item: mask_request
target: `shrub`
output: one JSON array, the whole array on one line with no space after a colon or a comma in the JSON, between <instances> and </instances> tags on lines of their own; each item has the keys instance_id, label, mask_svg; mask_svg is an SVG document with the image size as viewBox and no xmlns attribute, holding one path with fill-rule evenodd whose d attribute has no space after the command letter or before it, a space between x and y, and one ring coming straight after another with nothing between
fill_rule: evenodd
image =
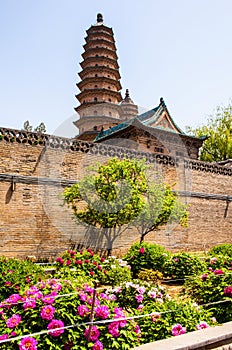
<instances>
[{"instance_id":1,"label":"shrub","mask_svg":"<svg viewBox=\"0 0 232 350\"><path fill-rule=\"evenodd\" d=\"M117 286L124 282L131 281L132 278L131 273L131 268L127 263L127 261L110 256L106 259L104 260L103 265L104 268L107 272L102 279L101 282L112 287Z\"/></svg>"},{"instance_id":2,"label":"shrub","mask_svg":"<svg viewBox=\"0 0 232 350\"><path fill-rule=\"evenodd\" d=\"M163 247L159 245L143 242L142 244L138 243L133 244L125 256L125 258L128 262L130 264L133 277L137 277L141 269L148 269L157 270L163 272L164 268L164 264L170 255Z\"/></svg>"},{"instance_id":3,"label":"shrub","mask_svg":"<svg viewBox=\"0 0 232 350\"><path fill-rule=\"evenodd\" d=\"M130 266L128 266L126 261L114 257L110 257L106 259L95 254L93 252L91 249L86 249L79 251L72 251L68 250L60 257L56 259L57 268L56 272L54 276L58 277L67 278L77 278L81 276L87 281L96 281L100 284L106 284L112 286L118 285L122 282L131 280L131 275Z\"/></svg>"},{"instance_id":4,"label":"shrub","mask_svg":"<svg viewBox=\"0 0 232 350\"><path fill-rule=\"evenodd\" d=\"M0 259L0 301L6 298L12 294L24 290L26 286L37 282L43 275L43 269L41 266L35 265L32 261L28 260L21 260L13 258L7 258L3 256Z\"/></svg>"},{"instance_id":5,"label":"shrub","mask_svg":"<svg viewBox=\"0 0 232 350\"><path fill-rule=\"evenodd\" d=\"M162 303L166 297L165 292L163 287L157 285L156 287L152 286L147 282L143 282L138 280L134 280L133 282L128 282L124 283L119 287L114 288L109 290L109 293L115 294L117 298L117 302L119 303L120 307L124 308L128 310L137 309L142 310L145 304L150 303Z\"/></svg>"},{"instance_id":6,"label":"shrub","mask_svg":"<svg viewBox=\"0 0 232 350\"><path fill-rule=\"evenodd\" d=\"M232 321L232 305L231 300L228 293L230 289L229 288L232 284L232 275L222 270L214 270L203 274L199 277L194 277L186 281L183 287L183 294L191 298L199 304L205 304L217 302L222 301L222 303L207 305L206 308L212 311L218 322L225 322ZM228 302L225 301L228 300Z\"/></svg>"},{"instance_id":7,"label":"shrub","mask_svg":"<svg viewBox=\"0 0 232 350\"><path fill-rule=\"evenodd\" d=\"M138 323L141 330L142 337L141 342L146 343L167 338L174 335L182 334L186 332L190 332L195 330L199 327L200 323L204 321L206 325L211 325L215 324L210 312L205 310L201 307L197 307L189 301L188 302L171 300L166 299L163 303L149 304L145 305L143 311L144 314L150 314L150 316L143 318L138 318ZM184 332L173 332L174 329L178 324L178 328Z\"/></svg>"},{"instance_id":8,"label":"shrub","mask_svg":"<svg viewBox=\"0 0 232 350\"><path fill-rule=\"evenodd\" d=\"M80 276L85 277L87 281L93 280L100 281L103 279L107 272L103 267L104 258L102 258L98 255L94 253L90 248L78 251L73 251L69 250L64 252L62 256L56 259L56 272L54 276L60 278L60 277L64 278L68 278L69 276L76 277Z\"/></svg>"},{"instance_id":9,"label":"shrub","mask_svg":"<svg viewBox=\"0 0 232 350\"><path fill-rule=\"evenodd\" d=\"M139 273L138 275L138 279L152 283L156 283L158 281L156 280L161 280L163 278L163 274L159 271L155 270L156 271L149 269L142 269Z\"/></svg>"},{"instance_id":10,"label":"shrub","mask_svg":"<svg viewBox=\"0 0 232 350\"><path fill-rule=\"evenodd\" d=\"M205 262L208 268L208 269L212 270L219 269L223 269L232 270L232 257L228 256L230 255L219 254L215 255L209 256L205 258Z\"/></svg>"},{"instance_id":11,"label":"shrub","mask_svg":"<svg viewBox=\"0 0 232 350\"><path fill-rule=\"evenodd\" d=\"M232 260L232 244L223 243L223 244L218 245L213 247L208 251L208 255L214 256L215 255L220 255L229 256Z\"/></svg>"},{"instance_id":12,"label":"shrub","mask_svg":"<svg viewBox=\"0 0 232 350\"><path fill-rule=\"evenodd\" d=\"M183 252L179 253L177 253L172 255L169 260L165 262L164 269L164 275L173 279L183 279L186 277L190 276L197 275L206 269L206 267L203 261L202 261L197 257L193 255Z\"/></svg>"}]
</instances>

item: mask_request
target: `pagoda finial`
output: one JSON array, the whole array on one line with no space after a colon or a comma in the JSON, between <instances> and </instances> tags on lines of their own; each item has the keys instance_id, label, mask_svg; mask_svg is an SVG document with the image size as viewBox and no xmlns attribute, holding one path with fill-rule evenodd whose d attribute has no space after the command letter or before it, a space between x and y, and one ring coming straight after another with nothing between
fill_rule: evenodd
<instances>
[{"instance_id":1,"label":"pagoda finial","mask_svg":"<svg viewBox=\"0 0 232 350\"><path fill-rule=\"evenodd\" d=\"M125 98L129 98L130 97L129 93L129 89L126 89Z\"/></svg>"},{"instance_id":2,"label":"pagoda finial","mask_svg":"<svg viewBox=\"0 0 232 350\"><path fill-rule=\"evenodd\" d=\"M98 13L97 16L97 23L103 23L103 15L100 13Z\"/></svg>"}]
</instances>

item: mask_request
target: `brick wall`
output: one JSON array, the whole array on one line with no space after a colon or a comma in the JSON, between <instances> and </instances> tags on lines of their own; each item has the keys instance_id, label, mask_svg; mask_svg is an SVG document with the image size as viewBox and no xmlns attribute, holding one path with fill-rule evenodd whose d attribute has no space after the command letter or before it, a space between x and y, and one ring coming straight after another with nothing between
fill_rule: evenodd
<instances>
[{"instance_id":1,"label":"brick wall","mask_svg":"<svg viewBox=\"0 0 232 350\"><path fill-rule=\"evenodd\" d=\"M174 227L168 224L163 230L147 235L146 240L164 245L170 250L202 250L221 242L231 242L232 215L231 190L231 183L232 169L225 168L196 161L176 159L163 155L153 155L100 144L94 144L83 142L75 143L71 140L39 135L33 133L27 134L10 130L0 129L0 206L1 210L0 225L1 238L0 243L0 254L19 257L29 255L44 256L55 256L72 244L82 244L99 248L106 248L105 238L101 236L92 228L87 229L82 225L77 225L72 218L72 213L63 203L61 196L64 186L82 177L89 171L88 167L96 161L101 162L105 161L110 157L116 156L120 158L127 157L146 158L151 167L150 174L157 172L162 173L166 181L171 184L176 183L175 187L180 193L182 200L189 205L189 228ZM131 228L114 242L114 251L120 254L124 252L139 236L135 228Z\"/></svg>"}]
</instances>

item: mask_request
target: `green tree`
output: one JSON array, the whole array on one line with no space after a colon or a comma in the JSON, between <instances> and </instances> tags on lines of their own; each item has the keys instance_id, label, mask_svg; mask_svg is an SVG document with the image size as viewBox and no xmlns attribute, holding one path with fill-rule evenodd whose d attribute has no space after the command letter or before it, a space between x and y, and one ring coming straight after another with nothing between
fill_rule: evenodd
<instances>
[{"instance_id":1,"label":"green tree","mask_svg":"<svg viewBox=\"0 0 232 350\"><path fill-rule=\"evenodd\" d=\"M130 160L120 160L113 158L105 165L101 165L93 168L94 173L88 175L76 184L69 187L64 190L64 196L65 202L71 206L77 221L99 228L107 240L109 253L111 252L113 243L118 236L129 226L136 226L140 234L141 243L149 232L159 229L158 227L167 223L177 222L187 226L187 212L186 207L178 198L176 193L172 191L171 187L164 184L161 180L149 182L146 174L147 166L145 166L144 161Z\"/></svg>"},{"instance_id":2,"label":"green tree","mask_svg":"<svg viewBox=\"0 0 232 350\"><path fill-rule=\"evenodd\" d=\"M30 122L28 120L24 122L23 126L23 130L28 131L26 132L31 132L33 128L31 124L30 126Z\"/></svg>"},{"instance_id":3,"label":"green tree","mask_svg":"<svg viewBox=\"0 0 232 350\"><path fill-rule=\"evenodd\" d=\"M140 235L140 244L144 241L145 236L152 231L158 230L159 227L164 225L168 223L173 224L177 224L179 223L183 226L187 226L188 220L188 214L187 210L186 205L181 202L178 198L177 193L172 190L171 187L165 184L161 181L156 182L154 181L149 185L147 187L147 191L145 195L145 199L146 203L143 207L140 213L136 218L133 224L137 229Z\"/></svg>"},{"instance_id":4,"label":"green tree","mask_svg":"<svg viewBox=\"0 0 232 350\"><path fill-rule=\"evenodd\" d=\"M114 158L104 165L99 165L93 168L94 173L88 175L81 180L76 184L63 191L65 202L71 205L75 217L78 221L98 228L106 238L108 247L108 254L110 254L114 241L122 232L127 224L131 222L138 216L145 204L144 194L147 192L147 184L144 161L130 160L125 159L121 160Z\"/></svg>"},{"instance_id":5,"label":"green tree","mask_svg":"<svg viewBox=\"0 0 232 350\"><path fill-rule=\"evenodd\" d=\"M44 123L42 121L38 126L34 128L34 132L41 133L46 133L46 127ZM23 126L23 130L27 131L28 132L32 132L33 128L33 127L28 120L24 122Z\"/></svg>"},{"instance_id":6,"label":"green tree","mask_svg":"<svg viewBox=\"0 0 232 350\"><path fill-rule=\"evenodd\" d=\"M195 128L187 127L187 132L197 137L208 136L207 140L205 140L202 147L200 151L200 160L209 162L213 162L222 161L227 159L232 158L232 105L230 102L229 105L225 107L223 106L219 106L217 107L215 115L209 117L206 125L199 127Z\"/></svg>"},{"instance_id":7,"label":"green tree","mask_svg":"<svg viewBox=\"0 0 232 350\"><path fill-rule=\"evenodd\" d=\"M40 126L37 126L34 130L35 132L40 133L46 133L46 127L44 123L42 122L38 125Z\"/></svg>"}]
</instances>

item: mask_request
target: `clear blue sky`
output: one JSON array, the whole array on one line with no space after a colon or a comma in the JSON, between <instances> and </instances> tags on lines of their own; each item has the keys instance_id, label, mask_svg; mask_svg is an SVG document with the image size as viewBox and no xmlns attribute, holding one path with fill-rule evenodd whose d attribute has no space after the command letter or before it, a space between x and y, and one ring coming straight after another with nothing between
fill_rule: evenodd
<instances>
[{"instance_id":1,"label":"clear blue sky","mask_svg":"<svg viewBox=\"0 0 232 350\"><path fill-rule=\"evenodd\" d=\"M1 50L0 71L0 126L22 129L24 120L29 120L34 127L42 121L46 124L48 133L67 134L67 125L73 130L71 121L76 119L73 108L78 105L75 95L79 92L75 84L79 81L77 73L81 70L79 63L82 59L85 30L95 23L97 12L103 13L105 24L113 28L118 52L123 96L126 88L130 88L131 96L138 105L147 108L151 108L157 105L162 95L174 120L183 130L186 125L195 126L206 122L207 117L220 104L227 105L232 95L232 23L231 19L232 7L231 0L86 0L41 0L37 1L27 0L0 0L0 46ZM66 121L65 130L61 124Z\"/></svg>"}]
</instances>

